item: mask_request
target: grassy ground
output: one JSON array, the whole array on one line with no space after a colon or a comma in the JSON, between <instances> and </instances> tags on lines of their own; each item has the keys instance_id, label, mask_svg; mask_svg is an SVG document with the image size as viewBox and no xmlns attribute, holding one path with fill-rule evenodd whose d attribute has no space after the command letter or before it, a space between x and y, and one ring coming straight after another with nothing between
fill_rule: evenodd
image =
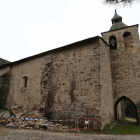
<instances>
[{"instance_id":1,"label":"grassy ground","mask_svg":"<svg viewBox=\"0 0 140 140\"><path fill-rule=\"evenodd\" d=\"M120 119L119 121L121 121L121 122L129 122L129 123L134 123L134 121L125 118L125 119ZM135 122L136 122L136 121Z\"/></svg>"},{"instance_id":2,"label":"grassy ground","mask_svg":"<svg viewBox=\"0 0 140 140\"><path fill-rule=\"evenodd\" d=\"M140 126L136 125L126 124L120 124L118 123L111 131L110 129L110 125L112 124L107 124L103 131L99 131L98 134L118 134L122 135L129 134L140 134ZM97 134L97 131L89 130L84 130L79 132L82 132L80 133L89 134Z\"/></svg>"},{"instance_id":3,"label":"grassy ground","mask_svg":"<svg viewBox=\"0 0 140 140\"><path fill-rule=\"evenodd\" d=\"M107 124L104 129L103 131L99 131L89 130L80 130L81 133L88 134L107 134L111 133L110 129L109 129L111 125L112 124Z\"/></svg>"},{"instance_id":4,"label":"grassy ground","mask_svg":"<svg viewBox=\"0 0 140 140\"><path fill-rule=\"evenodd\" d=\"M136 121L137 123L136 118L125 117L124 119L120 119L119 121L124 122L135 123Z\"/></svg>"},{"instance_id":5,"label":"grassy ground","mask_svg":"<svg viewBox=\"0 0 140 140\"><path fill-rule=\"evenodd\" d=\"M117 124L113 129L111 132L113 134L140 134L140 126L134 125L121 124Z\"/></svg>"},{"instance_id":6,"label":"grassy ground","mask_svg":"<svg viewBox=\"0 0 140 140\"><path fill-rule=\"evenodd\" d=\"M133 122L136 122L136 118L126 117L125 118L125 119Z\"/></svg>"}]
</instances>

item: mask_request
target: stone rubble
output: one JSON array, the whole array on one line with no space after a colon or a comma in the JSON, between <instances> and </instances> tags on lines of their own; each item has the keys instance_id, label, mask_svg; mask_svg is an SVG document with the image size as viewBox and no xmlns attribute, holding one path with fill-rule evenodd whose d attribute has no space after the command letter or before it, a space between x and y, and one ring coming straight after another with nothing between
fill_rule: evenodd
<instances>
[{"instance_id":1,"label":"stone rubble","mask_svg":"<svg viewBox=\"0 0 140 140\"><path fill-rule=\"evenodd\" d=\"M43 115L43 113L39 113L39 111L33 111L29 113L26 112L22 107L18 107L14 106L15 107L11 107L11 111L12 113L15 117L14 117L10 117L10 115L9 111L5 112L2 112L0 115L1 116L0 120L0 124L6 125L7 128L13 128L18 129L16 128L23 129L44 129L48 131L59 132L68 132L69 130L68 131L68 126L64 126L60 124L56 123L56 124L52 122L47 121ZM17 118L16 117L20 117L31 118L38 118L43 120L29 120Z\"/></svg>"},{"instance_id":2,"label":"stone rubble","mask_svg":"<svg viewBox=\"0 0 140 140\"><path fill-rule=\"evenodd\" d=\"M28 112L24 109L22 108L24 107L17 106L19 107L15 106L12 106L11 109L11 113L17 117L20 117L27 113Z\"/></svg>"},{"instance_id":3,"label":"stone rubble","mask_svg":"<svg viewBox=\"0 0 140 140\"><path fill-rule=\"evenodd\" d=\"M10 118L10 114L9 111L5 111L7 112L1 112L0 117L2 117L4 119L9 119Z\"/></svg>"}]
</instances>

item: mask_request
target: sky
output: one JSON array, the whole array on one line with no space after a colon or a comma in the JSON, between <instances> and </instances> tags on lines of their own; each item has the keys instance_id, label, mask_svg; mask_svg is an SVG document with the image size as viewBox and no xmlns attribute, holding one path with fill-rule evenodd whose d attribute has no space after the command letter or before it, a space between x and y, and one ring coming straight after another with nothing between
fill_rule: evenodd
<instances>
[{"instance_id":1,"label":"sky","mask_svg":"<svg viewBox=\"0 0 140 140\"><path fill-rule=\"evenodd\" d=\"M139 15L140 11L140 3L134 3L133 5L124 7L125 6L112 6L104 4L102 0L0 0L0 58L2 58L12 62L34 55L63 46L92 37L97 36L97 35L101 36L101 33L109 30L112 24L111 19L114 15L114 10L117 8L118 15L122 16L123 22L129 26L134 25L140 23L140 19Z\"/></svg>"}]
</instances>

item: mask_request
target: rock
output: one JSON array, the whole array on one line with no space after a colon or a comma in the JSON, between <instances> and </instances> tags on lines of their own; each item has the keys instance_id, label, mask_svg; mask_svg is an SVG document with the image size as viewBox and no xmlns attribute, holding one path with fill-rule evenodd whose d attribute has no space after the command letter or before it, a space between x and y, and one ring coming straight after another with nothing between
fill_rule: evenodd
<instances>
[{"instance_id":1,"label":"rock","mask_svg":"<svg viewBox=\"0 0 140 140\"><path fill-rule=\"evenodd\" d=\"M14 106L12 106L10 111L10 115L14 114L12 115L19 117L20 117L27 113L27 111L21 107L19 106L20 107Z\"/></svg>"},{"instance_id":2,"label":"rock","mask_svg":"<svg viewBox=\"0 0 140 140\"><path fill-rule=\"evenodd\" d=\"M39 125L35 125L34 128L39 129L40 126Z\"/></svg>"},{"instance_id":3,"label":"rock","mask_svg":"<svg viewBox=\"0 0 140 140\"><path fill-rule=\"evenodd\" d=\"M5 115L4 114L4 112L1 112L1 116Z\"/></svg>"},{"instance_id":4,"label":"rock","mask_svg":"<svg viewBox=\"0 0 140 140\"><path fill-rule=\"evenodd\" d=\"M18 127L24 129L25 127L26 126L22 125Z\"/></svg>"},{"instance_id":5,"label":"rock","mask_svg":"<svg viewBox=\"0 0 140 140\"><path fill-rule=\"evenodd\" d=\"M48 124L44 124L41 126L47 126L48 128Z\"/></svg>"},{"instance_id":6,"label":"rock","mask_svg":"<svg viewBox=\"0 0 140 140\"><path fill-rule=\"evenodd\" d=\"M5 111L7 112L2 112L1 115L2 118L6 119L6 120L10 118L10 114L9 111Z\"/></svg>"},{"instance_id":7,"label":"rock","mask_svg":"<svg viewBox=\"0 0 140 140\"><path fill-rule=\"evenodd\" d=\"M54 131L54 126L50 126L46 129L49 131Z\"/></svg>"},{"instance_id":8,"label":"rock","mask_svg":"<svg viewBox=\"0 0 140 140\"><path fill-rule=\"evenodd\" d=\"M20 117L21 116L25 118L26 119L19 118L21 119L17 118L9 118L7 121L8 125L7 123L6 127L13 128L21 128L34 129L32 128L40 129L38 128L43 129L45 129L49 131L65 132L68 131L68 127L57 123L57 124L52 123L54 122L50 122L47 120L43 120L44 119L46 118L43 117L44 115L45 114L38 111L35 111L35 110L29 113L25 112L27 111L25 110L21 107L16 106L12 106L11 108L11 112L17 117ZM10 115L8 111L7 114L1 113L1 115L5 116L4 115L9 117ZM36 120L32 119L27 119L30 118L36 118ZM42 120L39 120L38 121L38 117L40 119L42 118ZM0 122L3 123L3 121Z\"/></svg>"},{"instance_id":9,"label":"rock","mask_svg":"<svg viewBox=\"0 0 140 140\"><path fill-rule=\"evenodd\" d=\"M24 117L29 118L33 118L46 119L44 117L44 113L40 113L39 111L32 111L31 113L27 113L22 116Z\"/></svg>"},{"instance_id":10,"label":"rock","mask_svg":"<svg viewBox=\"0 0 140 140\"><path fill-rule=\"evenodd\" d=\"M34 127L30 127L31 131L33 128Z\"/></svg>"},{"instance_id":11,"label":"rock","mask_svg":"<svg viewBox=\"0 0 140 140\"><path fill-rule=\"evenodd\" d=\"M32 129L34 128L39 129L44 129L48 131L63 132L68 132L68 126L64 126L60 124L57 123L57 124L52 123L52 122L41 120L24 120L16 118L11 118L7 121L11 122L5 126L11 128L21 128L19 129L23 128Z\"/></svg>"},{"instance_id":12,"label":"rock","mask_svg":"<svg viewBox=\"0 0 140 140\"><path fill-rule=\"evenodd\" d=\"M35 128L40 128L44 123L44 121L42 120L38 120L35 124Z\"/></svg>"},{"instance_id":13,"label":"rock","mask_svg":"<svg viewBox=\"0 0 140 140\"><path fill-rule=\"evenodd\" d=\"M23 123L23 120L21 119L16 119L15 122L22 123Z\"/></svg>"},{"instance_id":14,"label":"rock","mask_svg":"<svg viewBox=\"0 0 140 140\"><path fill-rule=\"evenodd\" d=\"M12 122L8 124L7 123L6 127L11 128L15 128L15 129L19 127L19 125L16 125Z\"/></svg>"},{"instance_id":15,"label":"rock","mask_svg":"<svg viewBox=\"0 0 140 140\"><path fill-rule=\"evenodd\" d=\"M5 120L0 120L0 124L4 124L5 122Z\"/></svg>"},{"instance_id":16,"label":"rock","mask_svg":"<svg viewBox=\"0 0 140 140\"><path fill-rule=\"evenodd\" d=\"M19 122L18 125L21 126L19 127L24 126L24 122Z\"/></svg>"},{"instance_id":17,"label":"rock","mask_svg":"<svg viewBox=\"0 0 140 140\"><path fill-rule=\"evenodd\" d=\"M34 122L30 122L29 125L30 127L34 127L35 125L35 123Z\"/></svg>"},{"instance_id":18,"label":"rock","mask_svg":"<svg viewBox=\"0 0 140 140\"><path fill-rule=\"evenodd\" d=\"M48 126L48 124L43 124L41 127L47 130Z\"/></svg>"},{"instance_id":19,"label":"rock","mask_svg":"<svg viewBox=\"0 0 140 140\"><path fill-rule=\"evenodd\" d=\"M13 118L9 118L7 121L8 123L13 122Z\"/></svg>"}]
</instances>

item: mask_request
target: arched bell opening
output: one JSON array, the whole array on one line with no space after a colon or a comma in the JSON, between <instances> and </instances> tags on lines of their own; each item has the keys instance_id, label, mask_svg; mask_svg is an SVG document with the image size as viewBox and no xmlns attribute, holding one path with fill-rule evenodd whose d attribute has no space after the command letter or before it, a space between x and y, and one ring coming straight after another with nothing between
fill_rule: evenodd
<instances>
[{"instance_id":1,"label":"arched bell opening","mask_svg":"<svg viewBox=\"0 0 140 140\"><path fill-rule=\"evenodd\" d=\"M132 36L131 35L131 33L129 32L124 32L123 37L124 38Z\"/></svg>"},{"instance_id":2,"label":"arched bell opening","mask_svg":"<svg viewBox=\"0 0 140 140\"><path fill-rule=\"evenodd\" d=\"M110 36L109 41L110 50L111 49L116 50L117 48L117 43L116 38L113 34L113 36Z\"/></svg>"}]
</instances>

